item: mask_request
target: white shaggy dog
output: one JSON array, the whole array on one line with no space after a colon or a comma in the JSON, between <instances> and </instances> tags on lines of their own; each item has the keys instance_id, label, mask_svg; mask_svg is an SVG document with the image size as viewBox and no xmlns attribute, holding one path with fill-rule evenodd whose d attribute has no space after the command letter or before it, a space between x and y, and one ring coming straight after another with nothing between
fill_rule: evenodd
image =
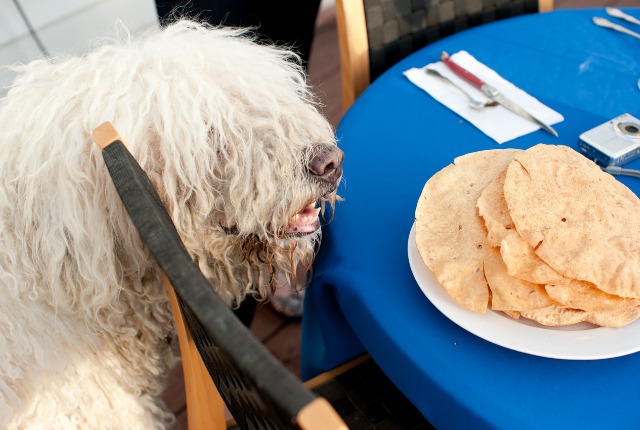
<instances>
[{"instance_id":1,"label":"white shaggy dog","mask_svg":"<svg viewBox=\"0 0 640 430\"><path fill-rule=\"evenodd\" d=\"M295 56L284 49L256 45L240 30L207 27L185 20L159 32L131 41L112 41L81 57L36 61L20 67L20 73L0 107L0 429L139 429L168 428L174 419L160 399L168 369L175 363L168 340L173 336L173 322L158 268L141 241L117 195L99 151L90 138L92 130L105 121L112 122L157 189L192 257L229 305L237 305L249 294L265 300L272 292L277 272L292 280L297 265L309 267L321 234L316 201L333 206L341 173L342 152L337 148L332 128L319 111Z\"/></svg>"}]
</instances>

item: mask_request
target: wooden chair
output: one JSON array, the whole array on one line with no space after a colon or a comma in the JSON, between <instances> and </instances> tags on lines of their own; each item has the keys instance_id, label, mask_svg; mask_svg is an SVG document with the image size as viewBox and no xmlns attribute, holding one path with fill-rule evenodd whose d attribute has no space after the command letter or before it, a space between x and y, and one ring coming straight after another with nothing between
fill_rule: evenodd
<instances>
[{"instance_id":1,"label":"wooden chair","mask_svg":"<svg viewBox=\"0 0 640 430\"><path fill-rule=\"evenodd\" d=\"M125 207L142 238L162 269L179 339L184 373L189 430L253 429L352 430L372 428L372 420L379 424L389 423L400 429L432 429L431 425L397 389L366 354L329 372L320 375L304 384L278 361L247 328L218 296L187 252L167 212L146 174L128 151L116 130L108 121L93 131L92 138L101 149L104 161ZM349 423L349 428L329 401L333 402ZM225 404L234 419L225 419ZM375 412L373 419L367 416L367 410Z\"/></svg>"},{"instance_id":2,"label":"wooden chair","mask_svg":"<svg viewBox=\"0 0 640 430\"><path fill-rule=\"evenodd\" d=\"M466 29L501 19L529 13L549 11L553 9L553 0L422 0L336 0L335 4L340 54L343 108L345 112L369 84L395 63L419 49L437 40Z\"/></svg>"},{"instance_id":3,"label":"wooden chair","mask_svg":"<svg viewBox=\"0 0 640 430\"><path fill-rule=\"evenodd\" d=\"M128 151L119 135L110 123L105 123L92 132L93 139L102 149L103 158L122 201L138 231L163 271L179 338L184 370L189 429L227 429L222 399L239 427L245 429L289 429L348 430L346 425L326 399L315 394L278 361L246 327L217 295L198 267L191 259L160 199L145 173Z\"/></svg>"}]
</instances>

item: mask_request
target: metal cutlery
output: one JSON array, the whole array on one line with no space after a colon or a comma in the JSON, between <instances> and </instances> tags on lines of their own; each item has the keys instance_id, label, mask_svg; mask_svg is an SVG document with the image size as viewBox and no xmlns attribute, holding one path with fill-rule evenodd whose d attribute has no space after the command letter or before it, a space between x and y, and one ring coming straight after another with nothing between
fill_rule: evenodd
<instances>
[{"instance_id":1,"label":"metal cutlery","mask_svg":"<svg viewBox=\"0 0 640 430\"><path fill-rule=\"evenodd\" d=\"M427 68L426 73L437 77L447 82L464 94L468 97L470 107L477 109L481 109L485 107L489 107L499 105L496 101L490 99L485 101L478 100L463 88L441 73L435 69L431 69Z\"/></svg>"},{"instance_id":2,"label":"metal cutlery","mask_svg":"<svg viewBox=\"0 0 640 430\"><path fill-rule=\"evenodd\" d=\"M617 8L611 7L606 7L605 10L608 15L618 18L622 19L635 24L640 25L640 20L632 16L625 13L621 10Z\"/></svg>"},{"instance_id":3,"label":"metal cutlery","mask_svg":"<svg viewBox=\"0 0 640 430\"><path fill-rule=\"evenodd\" d=\"M522 107L506 97L494 87L486 83L470 72L452 61L447 52L441 52L441 59L454 73L463 78L476 87L486 96L495 101L507 109L526 119L535 123L558 138L558 133L549 125L537 118Z\"/></svg>"},{"instance_id":4,"label":"metal cutlery","mask_svg":"<svg viewBox=\"0 0 640 430\"><path fill-rule=\"evenodd\" d=\"M598 26L615 30L632 36L640 39L640 34L614 23L610 21L605 18L597 17L592 18L594 24Z\"/></svg>"}]
</instances>

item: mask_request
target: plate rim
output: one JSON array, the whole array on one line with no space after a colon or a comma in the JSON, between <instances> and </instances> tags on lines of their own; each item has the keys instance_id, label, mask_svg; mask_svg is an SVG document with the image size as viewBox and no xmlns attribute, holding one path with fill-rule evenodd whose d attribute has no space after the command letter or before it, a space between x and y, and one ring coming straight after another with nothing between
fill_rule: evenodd
<instances>
[{"instance_id":1,"label":"plate rim","mask_svg":"<svg viewBox=\"0 0 640 430\"><path fill-rule=\"evenodd\" d=\"M569 360L595 360L613 358L631 354L640 351L640 319L622 327L616 328L599 327L573 330L562 327L537 327L518 322L489 309L486 313L474 312L458 304L440 285L431 271L425 264L418 251L415 238L415 220L409 233L408 244L408 258L412 273L418 285L429 301L448 319L468 332L489 342L512 350L541 357ZM594 348L595 344L603 348Z\"/></svg>"}]
</instances>

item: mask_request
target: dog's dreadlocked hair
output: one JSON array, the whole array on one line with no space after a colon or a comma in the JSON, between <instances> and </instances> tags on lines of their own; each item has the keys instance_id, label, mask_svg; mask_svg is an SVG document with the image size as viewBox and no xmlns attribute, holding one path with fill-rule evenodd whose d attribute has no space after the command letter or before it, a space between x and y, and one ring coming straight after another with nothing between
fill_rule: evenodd
<instances>
[{"instance_id":1,"label":"dog's dreadlocked hair","mask_svg":"<svg viewBox=\"0 0 640 430\"><path fill-rule=\"evenodd\" d=\"M106 120L112 122L158 191L189 252L225 302L236 306L248 294L263 298L270 296L275 271L282 271L291 281L298 263L309 267L319 241L319 232L298 238L283 235L290 218L315 199L323 196L332 206L337 196L308 178L307 165L318 144L335 145L332 127L319 113L319 107L306 81L298 56L286 49L255 44L247 30L211 27L191 21L179 21L160 32L153 31L138 38L126 37L102 41L91 53L76 57L42 59L15 68L19 75L0 104L0 290L0 428L19 428L42 425L51 428L160 428L168 426L172 418L158 398L163 389L163 376L173 361L165 339L174 329L160 273L123 208L97 148L91 141L91 131ZM227 234L231 225L237 234Z\"/></svg>"}]
</instances>

